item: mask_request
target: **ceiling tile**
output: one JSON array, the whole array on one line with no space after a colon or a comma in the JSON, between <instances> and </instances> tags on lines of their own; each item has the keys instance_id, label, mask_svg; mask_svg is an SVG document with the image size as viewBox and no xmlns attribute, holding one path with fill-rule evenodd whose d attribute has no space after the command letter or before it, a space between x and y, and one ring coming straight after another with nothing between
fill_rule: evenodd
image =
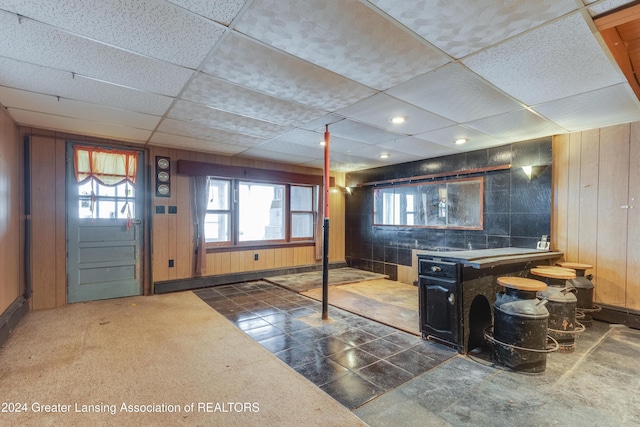
<instances>
[{"instance_id":1,"label":"ceiling tile","mask_svg":"<svg viewBox=\"0 0 640 427\"><path fill-rule=\"evenodd\" d=\"M0 86L0 102L4 107L44 113L66 117L74 117L80 119L149 130L153 130L159 122L160 117L94 104L61 98L13 89Z\"/></svg>"},{"instance_id":2,"label":"ceiling tile","mask_svg":"<svg viewBox=\"0 0 640 427\"><path fill-rule=\"evenodd\" d=\"M627 83L613 86L535 106L533 109L559 125L570 131L602 127L624 122L636 121L640 120L640 103Z\"/></svg>"},{"instance_id":3,"label":"ceiling tile","mask_svg":"<svg viewBox=\"0 0 640 427\"><path fill-rule=\"evenodd\" d=\"M611 63L596 40L581 14L576 13L564 18L476 54L464 60L464 64L493 84L528 105L538 104L623 82L624 78Z\"/></svg>"},{"instance_id":4,"label":"ceiling tile","mask_svg":"<svg viewBox=\"0 0 640 427\"><path fill-rule=\"evenodd\" d=\"M173 148L228 155L234 155L246 150L247 147L217 142L210 140L206 140L168 134L160 132L155 132L151 139L152 146L153 145L163 146Z\"/></svg>"},{"instance_id":5,"label":"ceiling tile","mask_svg":"<svg viewBox=\"0 0 640 427\"><path fill-rule=\"evenodd\" d=\"M245 3L245 0L218 0L214 1L208 0L169 0L170 2L185 8L195 13L226 25L230 24Z\"/></svg>"},{"instance_id":6,"label":"ceiling tile","mask_svg":"<svg viewBox=\"0 0 640 427\"><path fill-rule=\"evenodd\" d=\"M415 154L398 151L378 145L373 147L367 147L364 149L355 151L349 154L359 157L373 159L384 165L410 162L420 160L419 156ZM379 157L382 155L386 155L389 157L383 158Z\"/></svg>"},{"instance_id":7,"label":"ceiling tile","mask_svg":"<svg viewBox=\"0 0 640 427\"><path fill-rule=\"evenodd\" d=\"M149 138L151 131L85 120L23 110L13 109L11 108L7 110L17 123L21 125L34 126L43 129L49 129L83 135L122 140L139 143L145 143Z\"/></svg>"},{"instance_id":8,"label":"ceiling tile","mask_svg":"<svg viewBox=\"0 0 640 427\"><path fill-rule=\"evenodd\" d=\"M383 93L380 93L343 109L337 111L338 114L399 134L409 135L422 133L455 124L446 119L428 112L408 103L392 97ZM395 116L406 116L408 119L403 124L395 124L391 123L391 118Z\"/></svg>"},{"instance_id":9,"label":"ceiling tile","mask_svg":"<svg viewBox=\"0 0 640 427\"><path fill-rule=\"evenodd\" d=\"M596 16L612 10L630 3L634 3L634 0L604 0L588 8L589 12L591 16ZM590 4L595 2L595 0L591 1L585 1L585 4Z\"/></svg>"},{"instance_id":10,"label":"ceiling tile","mask_svg":"<svg viewBox=\"0 0 640 427\"><path fill-rule=\"evenodd\" d=\"M319 146L321 141L324 139L323 134L316 132L308 130L297 128L299 129L293 129L283 133L272 139L276 140L294 143L304 145L311 147Z\"/></svg>"},{"instance_id":11,"label":"ceiling tile","mask_svg":"<svg viewBox=\"0 0 640 427\"><path fill-rule=\"evenodd\" d=\"M315 158L324 157L324 147L316 143L315 145L310 145L300 144L279 139L272 139L256 147L257 149L271 151L279 153L295 155L297 156Z\"/></svg>"},{"instance_id":12,"label":"ceiling tile","mask_svg":"<svg viewBox=\"0 0 640 427\"><path fill-rule=\"evenodd\" d=\"M2 72L0 79L0 84L20 89L98 104L159 116L163 115L171 104L173 98L141 91L86 78L69 73L6 58L0 57L0 68Z\"/></svg>"},{"instance_id":13,"label":"ceiling tile","mask_svg":"<svg viewBox=\"0 0 640 427\"><path fill-rule=\"evenodd\" d=\"M154 93L176 96L192 74L191 70L176 65L145 57L96 42L88 39L82 38L26 18L19 20L16 15L0 11L0 56L71 72L88 77L129 87Z\"/></svg>"},{"instance_id":14,"label":"ceiling tile","mask_svg":"<svg viewBox=\"0 0 640 427\"><path fill-rule=\"evenodd\" d=\"M372 95L375 91L339 75L261 44L256 43L236 34L232 34L222 42L220 46L204 65L203 71L234 83L280 98L327 111L335 110Z\"/></svg>"},{"instance_id":15,"label":"ceiling tile","mask_svg":"<svg viewBox=\"0 0 640 427\"><path fill-rule=\"evenodd\" d=\"M181 98L225 111L274 123L290 126L301 125L325 115L324 111L281 99L239 86L204 73L199 74L190 82Z\"/></svg>"},{"instance_id":16,"label":"ceiling tile","mask_svg":"<svg viewBox=\"0 0 640 427\"><path fill-rule=\"evenodd\" d=\"M224 27L218 25L171 3L146 0L65 0L50 1L23 0L19 2L0 0L0 4L9 3L8 7L11 11L27 17L103 43L154 58L191 68L197 68L224 32Z\"/></svg>"},{"instance_id":17,"label":"ceiling tile","mask_svg":"<svg viewBox=\"0 0 640 427\"><path fill-rule=\"evenodd\" d=\"M342 153L349 154L354 152L358 150L363 150L368 148L374 149L371 144L365 144L351 139L339 137L331 134L331 140L330 149L331 153Z\"/></svg>"},{"instance_id":18,"label":"ceiling tile","mask_svg":"<svg viewBox=\"0 0 640 427\"><path fill-rule=\"evenodd\" d=\"M420 41L410 33L384 18L357 0L309 0L304 2L293 0L255 0L239 20L236 29L270 45L368 86L382 90L449 62L449 58L430 46Z\"/></svg>"},{"instance_id":19,"label":"ceiling tile","mask_svg":"<svg viewBox=\"0 0 640 427\"><path fill-rule=\"evenodd\" d=\"M415 137L405 137L400 139L380 144L378 146L395 150L395 151L412 154L421 158L429 158L458 153L459 151L454 148L452 143L447 146L440 144L438 144Z\"/></svg>"},{"instance_id":20,"label":"ceiling tile","mask_svg":"<svg viewBox=\"0 0 640 427\"><path fill-rule=\"evenodd\" d=\"M291 143L304 146L313 151L320 150L320 157L324 157L324 148L320 144L324 139L324 132L317 132L300 129L294 129L277 136L268 142L282 142ZM330 153L349 153L355 150L366 148L368 145L349 139L339 137L330 132L331 136Z\"/></svg>"},{"instance_id":21,"label":"ceiling tile","mask_svg":"<svg viewBox=\"0 0 640 427\"><path fill-rule=\"evenodd\" d=\"M444 128L418 135L415 136L417 138L435 143L447 147L452 147L456 151L467 151L491 147L507 143L513 141L507 140L503 140L495 138L471 128L461 125L457 125ZM467 143L460 145L455 145L454 142L459 139L467 139Z\"/></svg>"},{"instance_id":22,"label":"ceiling tile","mask_svg":"<svg viewBox=\"0 0 640 427\"><path fill-rule=\"evenodd\" d=\"M321 130L322 133L324 133L327 125L331 126L333 124L345 119L345 117L335 114L328 114L324 116L306 123L299 127L304 129L311 130Z\"/></svg>"},{"instance_id":23,"label":"ceiling tile","mask_svg":"<svg viewBox=\"0 0 640 427\"><path fill-rule=\"evenodd\" d=\"M378 167L388 165L380 159L368 158L345 153L336 153L331 155L330 162L330 169L335 171L346 172L354 171ZM314 165L319 168L323 168L323 159L319 159L304 165L307 166Z\"/></svg>"},{"instance_id":24,"label":"ceiling tile","mask_svg":"<svg viewBox=\"0 0 640 427\"><path fill-rule=\"evenodd\" d=\"M575 0L547 0L525 1L486 0L478 2L460 2L444 0L411 0L407 1L385 0L368 0L412 30L455 58L460 58L559 17L576 9Z\"/></svg>"},{"instance_id":25,"label":"ceiling tile","mask_svg":"<svg viewBox=\"0 0 640 427\"><path fill-rule=\"evenodd\" d=\"M456 122L465 122L517 110L524 108L521 104L510 98L460 64L452 63L430 72L387 90L386 93L407 102Z\"/></svg>"},{"instance_id":26,"label":"ceiling tile","mask_svg":"<svg viewBox=\"0 0 640 427\"><path fill-rule=\"evenodd\" d=\"M328 129L332 137L336 136L360 142L366 144L377 144L395 139L404 137L404 135L399 134L383 130L379 128L362 123L347 119L345 119L329 125ZM317 131L324 133L325 127L317 128Z\"/></svg>"},{"instance_id":27,"label":"ceiling tile","mask_svg":"<svg viewBox=\"0 0 640 427\"><path fill-rule=\"evenodd\" d=\"M467 123L465 125L498 139L508 142L515 142L553 135L566 133L566 130L528 110L524 109L519 111L504 114Z\"/></svg>"},{"instance_id":28,"label":"ceiling tile","mask_svg":"<svg viewBox=\"0 0 640 427\"><path fill-rule=\"evenodd\" d=\"M303 156L291 154L287 154L273 151L262 150L258 148L250 148L242 153L239 157L264 160L268 160L280 163L299 165L310 161L315 160L311 157Z\"/></svg>"},{"instance_id":29,"label":"ceiling tile","mask_svg":"<svg viewBox=\"0 0 640 427\"><path fill-rule=\"evenodd\" d=\"M243 116L222 111L186 101L178 100L169 111L168 117L187 122L199 123L208 127L225 130L232 132L236 132L261 138L269 138L289 129L283 126Z\"/></svg>"},{"instance_id":30,"label":"ceiling tile","mask_svg":"<svg viewBox=\"0 0 640 427\"><path fill-rule=\"evenodd\" d=\"M157 130L168 134L179 135L195 139L204 139L209 140L213 143L219 143L230 144L245 147L252 147L263 143L265 139L230 131L208 127L201 124L170 119L163 119Z\"/></svg>"},{"instance_id":31,"label":"ceiling tile","mask_svg":"<svg viewBox=\"0 0 640 427\"><path fill-rule=\"evenodd\" d=\"M240 157L251 148L249 157L322 168L324 151L319 144L328 123L331 136L331 169L346 172L473 150L613 124L640 121L639 103L595 31L588 14L603 13L630 2L621 0L483 0L477 3L460 0L247 0L56 0L48 3L35 0L0 0L0 102L17 121L40 128ZM391 115L408 115L409 121L399 127L389 122ZM469 139L466 145L456 146L451 142L461 135ZM377 158L382 150L392 154L388 159Z\"/></svg>"}]
</instances>

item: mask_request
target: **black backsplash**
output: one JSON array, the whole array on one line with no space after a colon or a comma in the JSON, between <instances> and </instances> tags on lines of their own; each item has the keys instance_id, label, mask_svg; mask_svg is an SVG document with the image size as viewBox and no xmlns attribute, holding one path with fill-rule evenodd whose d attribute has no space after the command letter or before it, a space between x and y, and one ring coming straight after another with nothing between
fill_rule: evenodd
<instances>
[{"instance_id":1,"label":"black backsplash","mask_svg":"<svg viewBox=\"0 0 640 427\"><path fill-rule=\"evenodd\" d=\"M535 248L541 236L550 234L551 212L551 139L515 143L493 148L378 168L347 174L346 185L355 190L346 196L346 225L345 229L346 261L351 267L387 274L393 280L397 280L397 265L411 265L413 249L437 250L442 249L477 249L507 247ZM374 226L372 221L373 207L372 186L356 187L361 183L475 169L510 164L511 169L481 173L485 178L484 209L484 230L460 230L388 226ZM548 165L530 182L521 168L526 165Z\"/></svg>"}]
</instances>

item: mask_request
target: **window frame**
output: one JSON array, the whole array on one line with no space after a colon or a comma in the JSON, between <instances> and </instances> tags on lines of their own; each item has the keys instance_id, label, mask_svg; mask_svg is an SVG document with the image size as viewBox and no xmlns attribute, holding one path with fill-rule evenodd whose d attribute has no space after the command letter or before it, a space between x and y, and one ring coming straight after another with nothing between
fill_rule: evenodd
<instances>
[{"instance_id":1,"label":"window frame","mask_svg":"<svg viewBox=\"0 0 640 427\"><path fill-rule=\"evenodd\" d=\"M317 227L318 213L317 198L319 193L317 189L318 185L312 184L285 183L274 181L223 177L208 175L208 179L226 181L230 182L229 201L230 211L222 210L207 210L207 214L211 213L230 212L230 241L217 242L205 241L205 247L209 250L245 250L249 248L257 248L286 246L315 245L317 237ZM283 186L285 192L284 199L285 203L284 222L284 239L241 241L239 236L240 228L240 200L239 193L241 183L252 183L266 185ZM292 238L292 213L312 213L312 237ZM311 211L291 211L291 187L307 187L311 189Z\"/></svg>"},{"instance_id":2,"label":"window frame","mask_svg":"<svg viewBox=\"0 0 640 427\"><path fill-rule=\"evenodd\" d=\"M316 229L315 224L317 224L317 204L315 198L316 191L315 190L315 186L302 184L290 184L287 188L289 201L288 205L289 209L288 211L289 215L289 225L288 229L290 233L289 237L290 241L309 241L313 240L315 243L316 233ZM291 209L291 187L300 187L309 188L311 192L311 210L295 210ZM293 237L293 214L311 214L312 222L311 233L311 237Z\"/></svg>"},{"instance_id":3,"label":"window frame","mask_svg":"<svg viewBox=\"0 0 640 427\"><path fill-rule=\"evenodd\" d=\"M233 202L232 198L233 190L233 181L232 179L217 177L209 177L208 185L210 186L210 180L221 181L225 181L229 183L229 194L227 194L227 201L229 208L228 210L214 209L207 209L205 215L212 214L229 213L229 240L223 241L206 241L206 231L205 234L205 247L226 247L231 245L233 241L234 230L233 209ZM208 208L208 202L207 205Z\"/></svg>"},{"instance_id":4,"label":"window frame","mask_svg":"<svg viewBox=\"0 0 640 427\"><path fill-rule=\"evenodd\" d=\"M484 176L474 177L428 181L421 181L413 183L382 186L374 186L371 191L373 200L372 213L372 225L386 227L388 226L414 228L450 229L465 230L484 230ZM403 206L402 197L398 205L400 212L395 212L395 204L391 213L394 218L397 217L401 218L398 224L385 222L385 217L388 216L386 210L388 203L385 203L385 198L392 196L394 200L398 195L403 196L402 190L406 189L415 188L425 193L419 193L422 195L426 194L427 188L431 187L436 189L443 186L449 191L449 186L456 186L464 183L477 186L477 208L472 212L478 216L472 225L459 225L455 223L449 222L450 216L449 212L451 207L460 206L460 203L452 203L449 196L443 203L444 213L444 223L440 224L415 224L416 206L413 211L406 210L406 202ZM406 219L409 213L415 216L413 218L414 224L410 225L403 222L402 218ZM381 206L378 206L378 200L382 200ZM426 215L427 210L423 207L424 214ZM420 187L425 188L425 190L421 190ZM425 216L425 220L429 217ZM379 216L382 220L378 219Z\"/></svg>"}]
</instances>

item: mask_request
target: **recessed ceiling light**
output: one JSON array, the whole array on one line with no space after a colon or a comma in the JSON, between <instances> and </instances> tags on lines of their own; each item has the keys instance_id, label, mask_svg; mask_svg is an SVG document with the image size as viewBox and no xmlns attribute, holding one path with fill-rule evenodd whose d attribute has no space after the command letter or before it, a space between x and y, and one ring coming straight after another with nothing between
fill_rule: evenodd
<instances>
[{"instance_id":1,"label":"recessed ceiling light","mask_svg":"<svg viewBox=\"0 0 640 427\"><path fill-rule=\"evenodd\" d=\"M405 116L396 116L391 118L391 122L395 124L399 124L404 123L407 119L407 117Z\"/></svg>"},{"instance_id":2,"label":"recessed ceiling light","mask_svg":"<svg viewBox=\"0 0 640 427\"><path fill-rule=\"evenodd\" d=\"M382 153L384 154L380 154L380 156L378 156L382 159L385 159L390 157L390 155L386 153Z\"/></svg>"},{"instance_id":3,"label":"recessed ceiling light","mask_svg":"<svg viewBox=\"0 0 640 427\"><path fill-rule=\"evenodd\" d=\"M460 138L455 140L455 144L460 145L466 143L468 140L465 138Z\"/></svg>"}]
</instances>

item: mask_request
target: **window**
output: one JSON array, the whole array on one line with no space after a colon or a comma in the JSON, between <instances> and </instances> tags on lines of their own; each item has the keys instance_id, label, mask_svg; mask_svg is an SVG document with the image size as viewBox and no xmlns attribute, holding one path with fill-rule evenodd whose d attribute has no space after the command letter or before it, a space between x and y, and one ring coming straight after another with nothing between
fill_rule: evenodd
<instances>
[{"instance_id":1,"label":"window","mask_svg":"<svg viewBox=\"0 0 640 427\"><path fill-rule=\"evenodd\" d=\"M291 192L290 196L291 202L291 208L290 212L291 218L291 239L308 239L313 238L314 232L314 220L313 197L313 188L308 186L291 186Z\"/></svg>"},{"instance_id":2,"label":"window","mask_svg":"<svg viewBox=\"0 0 640 427\"><path fill-rule=\"evenodd\" d=\"M139 153L135 151L106 148L94 146L73 145L73 154L74 174L78 185L78 218L118 219L130 219L135 216L135 186Z\"/></svg>"},{"instance_id":3,"label":"window","mask_svg":"<svg viewBox=\"0 0 640 427\"><path fill-rule=\"evenodd\" d=\"M209 197L204 225L205 231L206 242L218 243L231 242L231 224L230 189L231 183L229 180L209 179Z\"/></svg>"},{"instance_id":4,"label":"window","mask_svg":"<svg viewBox=\"0 0 640 427\"><path fill-rule=\"evenodd\" d=\"M91 177L89 180L78 186L79 196L79 218L121 219L125 219L129 217L135 217L135 189L130 183L125 182L112 186L107 186L100 183Z\"/></svg>"},{"instance_id":5,"label":"window","mask_svg":"<svg viewBox=\"0 0 640 427\"><path fill-rule=\"evenodd\" d=\"M442 181L378 188L373 188L374 206L374 225L397 225L442 228L483 229L483 190L484 182L482 177L446 181Z\"/></svg>"},{"instance_id":6,"label":"window","mask_svg":"<svg viewBox=\"0 0 640 427\"><path fill-rule=\"evenodd\" d=\"M208 246L217 246L244 245L270 243L284 243L306 241L314 241L316 212L314 200L316 191L313 185L276 184L209 177L209 197L205 219L205 236Z\"/></svg>"},{"instance_id":7,"label":"window","mask_svg":"<svg viewBox=\"0 0 640 427\"><path fill-rule=\"evenodd\" d=\"M260 183L239 182L239 240L240 242L250 241L285 240L285 186Z\"/></svg>"}]
</instances>

